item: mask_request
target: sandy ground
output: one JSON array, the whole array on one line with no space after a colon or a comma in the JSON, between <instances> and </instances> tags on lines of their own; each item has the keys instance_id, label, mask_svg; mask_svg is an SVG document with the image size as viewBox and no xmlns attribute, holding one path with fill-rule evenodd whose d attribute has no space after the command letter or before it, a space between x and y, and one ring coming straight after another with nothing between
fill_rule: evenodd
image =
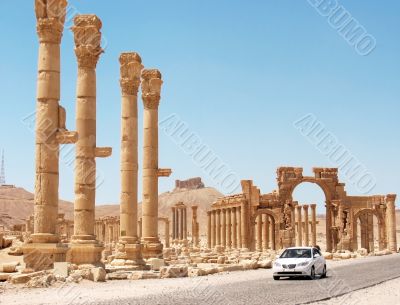
<instances>
[{"instance_id":1,"label":"sandy ground","mask_svg":"<svg viewBox=\"0 0 400 305\"><path fill-rule=\"evenodd\" d=\"M343 296L338 298L334 298L330 300L322 302L311 303L317 305L375 305L379 304L394 305L400 304L400 278L386 282L375 286L360 290L354 292Z\"/></svg>"}]
</instances>

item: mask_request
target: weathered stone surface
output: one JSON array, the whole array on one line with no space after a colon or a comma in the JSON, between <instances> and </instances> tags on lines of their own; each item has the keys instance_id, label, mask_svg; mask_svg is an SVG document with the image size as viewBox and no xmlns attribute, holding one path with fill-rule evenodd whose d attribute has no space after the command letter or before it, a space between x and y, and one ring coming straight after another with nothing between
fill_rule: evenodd
<instances>
[{"instance_id":1,"label":"weathered stone surface","mask_svg":"<svg viewBox=\"0 0 400 305\"><path fill-rule=\"evenodd\" d=\"M158 279L160 278L160 273L156 272L148 271L135 271L137 272L133 272L128 278L128 279L133 280Z\"/></svg>"},{"instance_id":2,"label":"weathered stone surface","mask_svg":"<svg viewBox=\"0 0 400 305\"><path fill-rule=\"evenodd\" d=\"M151 258L147 260L147 264L150 265L151 270L156 271L160 271L161 268L165 266L165 260L163 259L153 258Z\"/></svg>"},{"instance_id":3,"label":"weathered stone surface","mask_svg":"<svg viewBox=\"0 0 400 305\"><path fill-rule=\"evenodd\" d=\"M90 270L92 275L93 281L96 282L104 282L106 279L106 273L105 269L101 267L96 267L98 268L93 268Z\"/></svg>"},{"instance_id":4,"label":"weathered stone surface","mask_svg":"<svg viewBox=\"0 0 400 305\"><path fill-rule=\"evenodd\" d=\"M17 271L17 266L19 266L19 263L17 262L13 262L11 263L6 263L0 264L0 272L9 273L13 273Z\"/></svg>"},{"instance_id":5,"label":"weathered stone surface","mask_svg":"<svg viewBox=\"0 0 400 305\"><path fill-rule=\"evenodd\" d=\"M268 259L266 259L258 261L258 268L268 269L272 268L272 260Z\"/></svg>"},{"instance_id":6,"label":"weathered stone surface","mask_svg":"<svg viewBox=\"0 0 400 305\"><path fill-rule=\"evenodd\" d=\"M161 278L178 278L187 277L188 275L188 267L186 266L172 266L168 267L162 267L160 271L161 274Z\"/></svg>"},{"instance_id":7,"label":"weathered stone surface","mask_svg":"<svg viewBox=\"0 0 400 305\"><path fill-rule=\"evenodd\" d=\"M115 273L111 273L107 274L106 279L109 280L123 280L128 279L128 278L131 274L131 272L113 272Z\"/></svg>"},{"instance_id":8,"label":"weathered stone surface","mask_svg":"<svg viewBox=\"0 0 400 305\"><path fill-rule=\"evenodd\" d=\"M24 284L30 281L32 278L46 275L46 272L44 271L38 271L40 272L36 272L28 274L22 274L14 275L11 277L10 278L10 282L13 284Z\"/></svg>"},{"instance_id":9,"label":"weathered stone surface","mask_svg":"<svg viewBox=\"0 0 400 305\"><path fill-rule=\"evenodd\" d=\"M241 262L240 260L240 265L242 265L244 270L248 270L257 269L258 265L258 262L255 260L242 260Z\"/></svg>"},{"instance_id":10,"label":"weathered stone surface","mask_svg":"<svg viewBox=\"0 0 400 305\"><path fill-rule=\"evenodd\" d=\"M191 277L196 277L203 276L207 275L207 273L204 269L198 268L189 268L188 271L188 276Z\"/></svg>"},{"instance_id":11,"label":"weathered stone surface","mask_svg":"<svg viewBox=\"0 0 400 305\"><path fill-rule=\"evenodd\" d=\"M26 283L25 287L30 288L45 288L49 287L57 281L57 278L52 274L45 274L47 275L38 276L34 277Z\"/></svg>"}]
</instances>

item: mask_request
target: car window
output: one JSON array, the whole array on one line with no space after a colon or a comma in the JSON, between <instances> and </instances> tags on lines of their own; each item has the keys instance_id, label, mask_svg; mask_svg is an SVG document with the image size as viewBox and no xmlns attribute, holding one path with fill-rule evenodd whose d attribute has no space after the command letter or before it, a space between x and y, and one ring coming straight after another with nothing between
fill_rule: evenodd
<instances>
[{"instance_id":1,"label":"car window","mask_svg":"<svg viewBox=\"0 0 400 305\"><path fill-rule=\"evenodd\" d=\"M281 258L311 258L311 250L309 249L286 249L280 257Z\"/></svg>"}]
</instances>

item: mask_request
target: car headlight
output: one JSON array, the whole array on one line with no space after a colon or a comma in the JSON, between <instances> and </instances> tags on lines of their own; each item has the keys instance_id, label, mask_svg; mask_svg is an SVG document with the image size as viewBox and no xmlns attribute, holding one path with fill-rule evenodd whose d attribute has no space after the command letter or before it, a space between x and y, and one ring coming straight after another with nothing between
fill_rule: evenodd
<instances>
[{"instance_id":1,"label":"car headlight","mask_svg":"<svg viewBox=\"0 0 400 305\"><path fill-rule=\"evenodd\" d=\"M304 267L310 264L308 263L310 262L305 261L307 262L303 262L299 264L298 263L298 267Z\"/></svg>"},{"instance_id":2,"label":"car headlight","mask_svg":"<svg viewBox=\"0 0 400 305\"><path fill-rule=\"evenodd\" d=\"M281 264L277 262L276 263L275 261L274 266L279 268L280 266L281 268Z\"/></svg>"}]
</instances>

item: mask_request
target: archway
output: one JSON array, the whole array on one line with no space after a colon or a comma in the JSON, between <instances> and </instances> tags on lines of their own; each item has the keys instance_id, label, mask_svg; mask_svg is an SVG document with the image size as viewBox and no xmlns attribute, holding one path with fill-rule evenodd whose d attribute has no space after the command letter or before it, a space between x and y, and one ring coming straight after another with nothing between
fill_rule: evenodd
<instances>
[{"instance_id":1,"label":"archway","mask_svg":"<svg viewBox=\"0 0 400 305\"><path fill-rule=\"evenodd\" d=\"M384 229L383 222L378 213L372 209L363 209L354 215L353 232L353 250L366 249L368 253L374 252L379 250L383 250L384 246L384 236L385 234Z\"/></svg>"},{"instance_id":2,"label":"archway","mask_svg":"<svg viewBox=\"0 0 400 305\"><path fill-rule=\"evenodd\" d=\"M277 236L279 239L279 228L277 228L277 217L271 210L267 209L259 209L253 216L250 223L252 232L251 236L253 236L251 248L258 251L277 250Z\"/></svg>"},{"instance_id":3,"label":"archway","mask_svg":"<svg viewBox=\"0 0 400 305\"><path fill-rule=\"evenodd\" d=\"M330 252L334 248L331 227L331 196L328 188L318 181L311 179L304 179L299 183L294 185L291 194L291 200L296 207L293 214L294 232L295 244L298 246L313 246L318 245L322 250ZM299 218L301 218L301 222L299 225Z\"/></svg>"}]
</instances>

